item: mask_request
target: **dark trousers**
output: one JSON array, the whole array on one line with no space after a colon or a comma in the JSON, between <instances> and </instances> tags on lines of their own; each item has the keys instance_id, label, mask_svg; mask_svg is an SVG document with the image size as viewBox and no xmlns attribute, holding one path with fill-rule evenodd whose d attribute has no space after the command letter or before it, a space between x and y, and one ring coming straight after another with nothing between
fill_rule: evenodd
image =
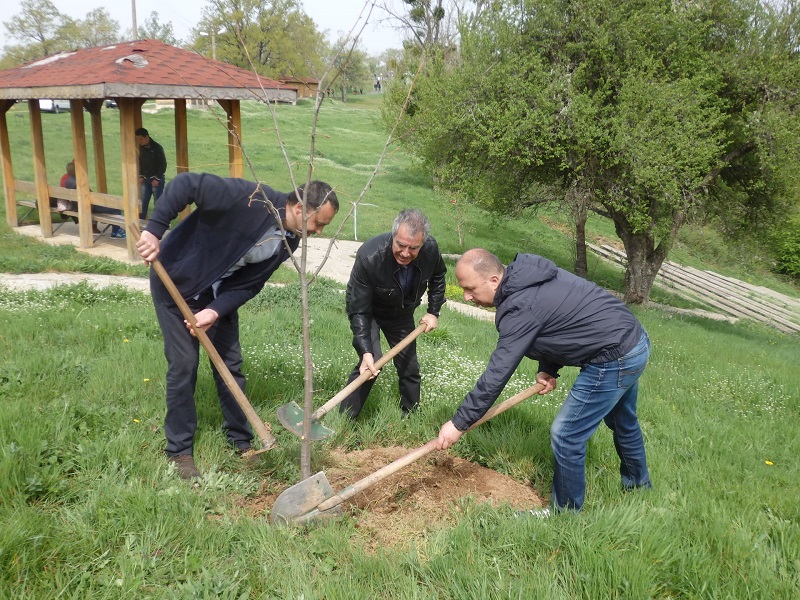
<instances>
[{"instance_id":1,"label":"dark trousers","mask_svg":"<svg viewBox=\"0 0 800 600\"><path fill-rule=\"evenodd\" d=\"M416 352L416 340L398 354L393 360L399 379L399 390L401 401L401 408L404 414L408 413L417 407L420 397L420 370ZM393 347L412 332L415 328L413 313L391 320L373 319L371 334L371 342L375 363L383 356L380 344L380 333L383 333L390 347ZM372 379L367 381L351 394L340 404L339 411L347 414L352 418L356 418L362 409L376 379ZM360 374L360 361L351 372L348 384L358 378Z\"/></svg>"},{"instance_id":2,"label":"dark trousers","mask_svg":"<svg viewBox=\"0 0 800 600\"><path fill-rule=\"evenodd\" d=\"M167 444L165 449L166 455L192 454L194 434L197 426L197 414L194 396L199 362L199 341L189 333L185 325L183 316L154 271L151 271L150 279L151 291L156 313L164 339L164 350L168 365L166 381L166 413L164 428ZM241 369L242 359L239 339L238 312L218 319L207 332L209 338L243 392L246 381ZM212 363L211 367L216 385L220 406L224 419L222 427L226 431L229 442L236 447L249 447L253 434L247 418ZM194 313L206 307L212 299L212 294L208 292L200 295L199 299L190 299L186 302Z\"/></svg>"}]
</instances>

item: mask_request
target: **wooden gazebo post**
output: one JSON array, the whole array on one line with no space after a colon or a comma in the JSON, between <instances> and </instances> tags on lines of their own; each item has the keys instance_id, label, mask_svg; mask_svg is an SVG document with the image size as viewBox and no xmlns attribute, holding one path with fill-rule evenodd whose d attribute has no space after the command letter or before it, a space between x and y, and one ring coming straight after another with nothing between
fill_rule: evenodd
<instances>
[{"instance_id":1,"label":"wooden gazebo post","mask_svg":"<svg viewBox=\"0 0 800 600\"><path fill-rule=\"evenodd\" d=\"M225 111L227 116L228 143L230 170L230 176L237 178L243 177L243 158L242 151L240 146L242 133L240 104L240 100L218 100L218 102ZM236 134L239 138L237 141Z\"/></svg>"},{"instance_id":2,"label":"wooden gazebo post","mask_svg":"<svg viewBox=\"0 0 800 600\"><path fill-rule=\"evenodd\" d=\"M87 159L85 132L85 123L83 113L83 100L72 99L70 105L73 146L73 159L75 167L76 190L78 197L79 228L80 246L84 248L92 247L93 243L90 192Z\"/></svg>"},{"instance_id":3,"label":"wooden gazebo post","mask_svg":"<svg viewBox=\"0 0 800 600\"><path fill-rule=\"evenodd\" d=\"M0 159L2 162L2 168L3 184L7 222L10 228L18 226L17 219L17 213L15 181L13 172L7 116L8 110L15 104L14 100L0 100Z\"/></svg>"},{"instance_id":4,"label":"wooden gazebo post","mask_svg":"<svg viewBox=\"0 0 800 600\"><path fill-rule=\"evenodd\" d=\"M141 188L138 179L138 155L135 138L135 134L138 112L138 122L141 123L141 107L143 102L139 99L119 98L118 105L120 112L120 133L124 214L127 231L133 223L138 223ZM129 259L134 262L138 255L132 235L126 238Z\"/></svg>"},{"instance_id":5,"label":"wooden gazebo post","mask_svg":"<svg viewBox=\"0 0 800 600\"><path fill-rule=\"evenodd\" d=\"M49 194L43 138L41 113L38 100L28 100L31 132L31 140L33 153L34 179L37 201L37 207L42 235L45 239L53 236L53 231L49 201Z\"/></svg>"}]
</instances>

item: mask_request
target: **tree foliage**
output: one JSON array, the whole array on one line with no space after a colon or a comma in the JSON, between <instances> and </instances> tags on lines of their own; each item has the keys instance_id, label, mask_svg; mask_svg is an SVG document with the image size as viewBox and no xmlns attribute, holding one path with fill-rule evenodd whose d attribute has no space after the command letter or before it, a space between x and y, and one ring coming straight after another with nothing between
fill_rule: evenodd
<instances>
[{"instance_id":1,"label":"tree foliage","mask_svg":"<svg viewBox=\"0 0 800 600\"><path fill-rule=\"evenodd\" d=\"M145 20L143 24L138 27L138 37L141 39L155 39L169 45L177 46L181 45L181 41L175 37L174 30L171 22L163 23L161 22L157 11L153 11Z\"/></svg>"},{"instance_id":2,"label":"tree foliage","mask_svg":"<svg viewBox=\"0 0 800 600\"><path fill-rule=\"evenodd\" d=\"M301 3L297 0L207 0L202 19L194 31L193 46L195 50L207 56L211 55L211 39L199 34L215 31L217 59L271 77L278 77L283 75L312 76L320 72L326 48L323 36L318 30L313 20L303 12Z\"/></svg>"},{"instance_id":3,"label":"tree foliage","mask_svg":"<svg viewBox=\"0 0 800 600\"><path fill-rule=\"evenodd\" d=\"M15 45L5 46L0 66L4 68L52 55L59 52L102 45L119 41L120 26L103 7L89 12L84 19L75 19L62 13L48 0L21 0L21 13L11 16L3 25L9 38L20 41Z\"/></svg>"},{"instance_id":4,"label":"tree foliage","mask_svg":"<svg viewBox=\"0 0 800 600\"><path fill-rule=\"evenodd\" d=\"M686 2L659 0L525 0L510 6L497 3L486 10L478 26L462 32L461 52L457 63L434 59L416 86L401 138L433 171L438 182L494 210L509 211L557 196L574 199L612 219L627 251L626 300L646 302L654 279L683 224L690 218L731 215L733 229L758 216L762 224L797 198L796 169L800 123L798 116L798 19L794 0L780 8L757 0L705 0ZM390 93L396 106L407 93L400 85Z\"/></svg>"}]
</instances>

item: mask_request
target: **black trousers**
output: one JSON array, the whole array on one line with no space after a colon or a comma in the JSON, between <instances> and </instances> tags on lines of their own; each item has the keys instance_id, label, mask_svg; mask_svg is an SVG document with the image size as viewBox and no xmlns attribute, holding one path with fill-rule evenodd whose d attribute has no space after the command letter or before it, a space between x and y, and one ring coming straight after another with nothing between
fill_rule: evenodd
<instances>
[{"instance_id":1,"label":"black trousers","mask_svg":"<svg viewBox=\"0 0 800 600\"><path fill-rule=\"evenodd\" d=\"M401 408L404 414L408 413L416 408L420 399L420 370L416 352L416 339L393 358L393 362L397 371L399 380L398 384L401 401ZM371 334L371 343L375 362L383 356L380 344L380 332L384 335L390 347L393 347L412 332L415 328L414 315L411 313L391 320L373 319ZM367 381L342 401L339 407L340 413L346 413L352 418L356 418L362 409L376 380L372 379ZM348 384L358 378L360 374L360 360L353 370L348 380Z\"/></svg>"},{"instance_id":2,"label":"black trousers","mask_svg":"<svg viewBox=\"0 0 800 600\"><path fill-rule=\"evenodd\" d=\"M166 380L166 415L164 425L167 455L192 454L194 436L197 425L197 412L194 398L199 360L199 340L191 335L185 326L183 316L154 271L150 272L150 285L156 313L164 339L164 350L168 365ZM242 372L242 358L239 340L238 312L219 318L206 333L240 388L244 393L246 380ZM231 444L236 447L249 447L253 436L249 422L212 362L211 366L223 417L223 427ZM214 297L208 292L186 302L195 314L206 307Z\"/></svg>"}]
</instances>

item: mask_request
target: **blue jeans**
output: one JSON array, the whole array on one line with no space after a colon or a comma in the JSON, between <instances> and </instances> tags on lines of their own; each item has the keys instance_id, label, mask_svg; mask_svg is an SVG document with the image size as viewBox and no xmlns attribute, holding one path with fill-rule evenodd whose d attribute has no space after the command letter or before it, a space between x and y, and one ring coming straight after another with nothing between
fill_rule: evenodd
<instances>
[{"instance_id":1,"label":"blue jeans","mask_svg":"<svg viewBox=\"0 0 800 600\"><path fill-rule=\"evenodd\" d=\"M144 180L141 187L141 208L140 219L146 219L149 207L151 195L153 198L155 204L162 194L164 186L166 183L164 175L161 175L158 186L153 186L151 180L146 178Z\"/></svg>"},{"instance_id":2,"label":"blue jeans","mask_svg":"<svg viewBox=\"0 0 800 600\"><path fill-rule=\"evenodd\" d=\"M649 358L650 340L644 331L639 342L626 356L604 363L588 365L582 368L567 398L552 425L550 433L555 462L552 496L552 504L557 510L564 509L580 510L584 502L586 449L587 443L602 421L611 429L616 450L621 462L620 470L623 488L652 487L646 463L644 443L636 412L639 380Z\"/></svg>"}]
</instances>

